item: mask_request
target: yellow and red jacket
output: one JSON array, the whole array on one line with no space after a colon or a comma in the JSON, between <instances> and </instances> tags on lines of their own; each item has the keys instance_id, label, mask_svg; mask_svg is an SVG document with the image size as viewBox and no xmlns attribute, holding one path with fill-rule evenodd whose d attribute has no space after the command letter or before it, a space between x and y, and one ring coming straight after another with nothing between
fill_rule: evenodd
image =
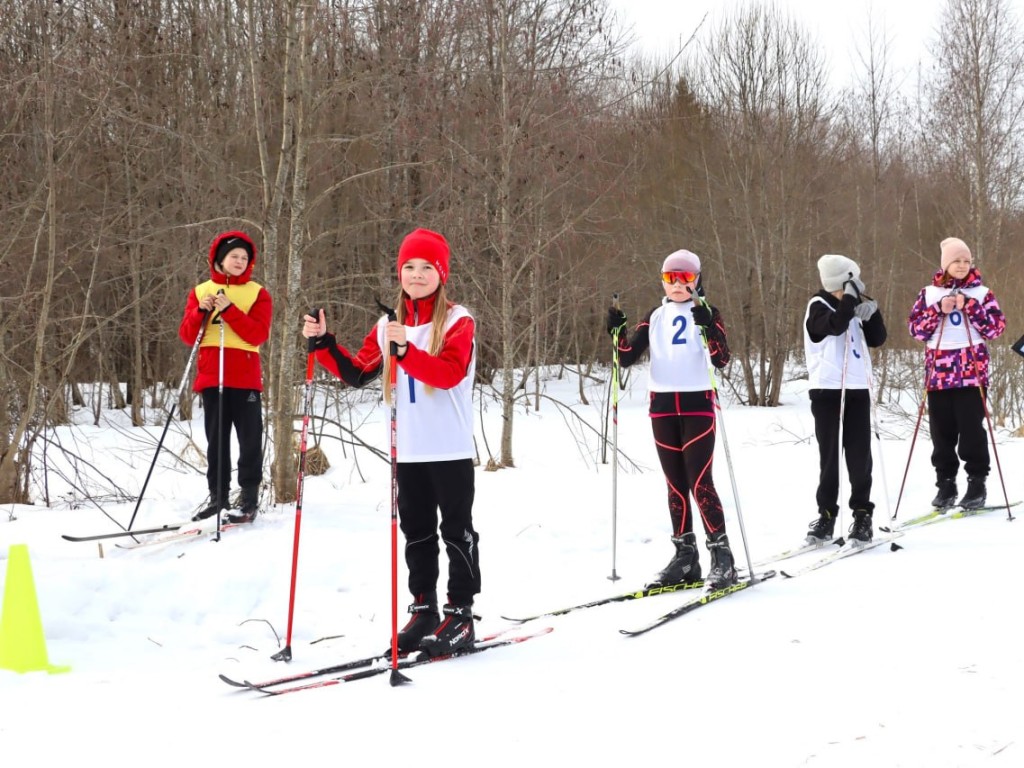
<instances>
[{"instance_id":1,"label":"yellow and red jacket","mask_svg":"<svg viewBox=\"0 0 1024 768\"><path fill-rule=\"evenodd\" d=\"M218 386L220 373L219 354L222 320L224 335L224 387L263 391L260 348L269 336L272 313L272 298L265 288L250 278L256 261L256 246L243 232L233 231L218 235L211 244L209 252L210 279L196 286L188 295L183 317L179 327L179 336L185 344L193 345L201 327L205 326L198 357L197 372L193 388L196 392ZM243 238L252 248L252 256L244 273L236 278L218 271L213 266L218 245L224 240L232 237ZM199 302L206 296L216 294L222 289L232 304L221 313L200 311Z\"/></svg>"}]
</instances>

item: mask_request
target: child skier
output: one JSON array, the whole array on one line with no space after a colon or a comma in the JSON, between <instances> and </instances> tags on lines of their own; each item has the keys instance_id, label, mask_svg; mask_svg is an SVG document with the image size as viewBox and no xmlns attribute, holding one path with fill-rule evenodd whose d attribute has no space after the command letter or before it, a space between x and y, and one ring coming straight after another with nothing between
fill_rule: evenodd
<instances>
[{"instance_id":1,"label":"child skier","mask_svg":"<svg viewBox=\"0 0 1024 768\"><path fill-rule=\"evenodd\" d=\"M404 239L399 249L397 268L401 287L398 299L397 322L382 317L364 338L360 350L354 354L337 344L333 335L328 333L322 309L319 318L306 317L302 335L316 339L316 360L350 386L362 387L381 374L388 380L392 362L390 344L397 345L397 481L399 524L406 539L405 558L409 573L408 585L414 601L409 607L410 620L398 635L399 651L422 650L434 657L471 644L475 639L472 605L481 585L477 532L473 528L472 509L474 494L472 390L475 370L474 319L464 307L449 302L445 287L449 274L449 246L441 234L417 228ZM448 555L447 603L443 608L443 621L438 614L437 583L439 577L438 510L440 510L440 535Z\"/></svg>"},{"instance_id":2,"label":"child skier","mask_svg":"<svg viewBox=\"0 0 1024 768\"><path fill-rule=\"evenodd\" d=\"M686 250L678 250L665 259L660 273L666 298L643 318L630 336L625 333L627 320L620 308L609 308L607 327L610 334L619 328L618 361L625 368L636 362L646 350L650 350L649 409L655 445L668 487L668 505L675 553L666 567L646 587L664 586L699 581L701 570L690 503L691 493L706 534L712 564L704 583L713 590L737 582L737 573L726 533L724 511L711 477L716 427L714 394L707 354L716 368L723 368L729 359L725 328L718 310L704 302L699 287L701 265L698 256Z\"/></svg>"},{"instance_id":3,"label":"child skier","mask_svg":"<svg viewBox=\"0 0 1024 768\"><path fill-rule=\"evenodd\" d=\"M870 385L871 363L866 347L879 347L886 341L887 333L878 303L865 294L859 266L846 256L827 254L819 259L818 266L822 289L808 301L804 323L805 356L809 380L809 394L819 452L819 480L816 495L818 517L807 532L807 541L826 541L832 538L839 509L840 421L842 416L842 438L851 488L849 502L854 517L848 537L855 542L869 542L873 537L872 520L874 506L870 500L872 481Z\"/></svg>"},{"instance_id":4,"label":"child skier","mask_svg":"<svg viewBox=\"0 0 1024 768\"><path fill-rule=\"evenodd\" d=\"M228 515L228 521L236 523L251 523L257 515L263 468L262 378L260 348L269 336L272 313L272 298L265 288L251 279L256 260L256 248L249 236L239 231L230 231L215 236L209 250L210 279L196 286L188 295L178 335L185 344L193 345L202 325L206 326L200 346L194 390L202 394L207 442L209 505L194 516L194 521L211 517L227 506L230 483L230 428L234 427L239 445L238 482L241 489L239 512ZM223 369L220 354L221 327L224 331ZM223 395L218 392L222 381Z\"/></svg>"},{"instance_id":5,"label":"child skier","mask_svg":"<svg viewBox=\"0 0 1024 768\"><path fill-rule=\"evenodd\" d=\"M986 479L991 467L984 424L989 367L989 354L984 340L999 337L1005 329L1005 318L992 291L985 287L968 246L959 238L947 238L940 243L940 270L934 274L931 284L922 290L911 310L908 323L911 336L925 343L926 388L930 430L933 446L932 463L936 473L938 492L932 503L935 508L947 508L957 503L958 452L969 482L958 506L970 509L984 506L987 497Z\"/></svg>"}]
</instances>

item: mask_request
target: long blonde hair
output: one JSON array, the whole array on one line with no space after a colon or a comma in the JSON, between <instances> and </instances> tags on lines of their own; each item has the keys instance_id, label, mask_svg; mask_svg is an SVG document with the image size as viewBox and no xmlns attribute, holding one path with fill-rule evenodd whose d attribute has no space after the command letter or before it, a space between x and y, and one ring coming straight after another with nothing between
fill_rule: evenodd
<instances>
[{"instance_id":1,"label":"long blonde hair","mask_svg":"<svg viewBox=\"0 0 1024 768\"><path fill-rule=\"evenodd\" d=\"M434 302L432 315L430 321L432 325L430 341L426 353L437 356L443 346L446 330L446 323L451 304L447 298L445 285L441 283L434 295ZM383 350L383 381L384 399L387 404L391 405L390 371L392 358L388 350ZM405 300L409 298L403 289L399 289L396 304L397 308L396 312L397 320L403 324L408 316Z\"/></svg>"}]
</instances>

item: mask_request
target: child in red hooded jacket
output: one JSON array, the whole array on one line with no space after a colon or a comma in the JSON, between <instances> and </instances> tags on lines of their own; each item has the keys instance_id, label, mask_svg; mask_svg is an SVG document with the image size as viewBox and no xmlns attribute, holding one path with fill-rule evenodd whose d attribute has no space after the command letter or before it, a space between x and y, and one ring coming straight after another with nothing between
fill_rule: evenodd
<instances>
[{"instance_id":1,"label":"child in red hooded jacket","mask_svg":"<svg viewBox=\"0 0 1024 768\"><path fill-rule=\"evenodd\" d=\"M245 523L254 521L258 510L259 490L263 471L262 379L260 346L268 339L272 314L272 298L265 288L251 279L256 259L256 248L250 237L241 231L229 231L214 237L209 250L210 278L189 292L178 336L188 345L194 344L201 327L205 327L199 351L194 391L201 393L205 414L210 504L195 515L194 520L206 519L226 507L230 485L230 429L234 426L239 446L238 475L241 497L239 513L227 515L230 522ZM223 372L220 363L220 350L223 329ZM218 390L223 378L223 398Z\"/></svg>"}]
</instances>

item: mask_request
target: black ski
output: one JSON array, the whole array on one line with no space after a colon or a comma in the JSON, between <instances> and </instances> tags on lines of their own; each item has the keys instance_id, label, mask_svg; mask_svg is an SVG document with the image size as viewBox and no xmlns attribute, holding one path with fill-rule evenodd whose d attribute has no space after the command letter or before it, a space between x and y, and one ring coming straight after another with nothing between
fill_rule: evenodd
<instances>
[{"instance_id":1,"label":"black ski","mask_svg":"<svg viewBox=\"0 0 1024 768\"><path fill-rule=\"evenodd\" d=\"M705 592L639 628L630 630L621 629L620 633L630 636L640 635L667 623L698 608L734 594L775 576L776 571L770 570L758 574L752 578L741 579L734 584L717 590Z\"/></svg>"},{"instance_id":2,"label":"black ski","mask_svg":"<svg viewBox=\"0 0 1024 768\"><path fill-rule=\"evenodd\" d=\"M178 523L176 524L170 524L156 528L133 530L128 530L102 534L85 536L74 536L65 534L61 536L66 540L74 542L84 542L131 536L171 532L176 531L188 523Z\"/></svg>"},{"instance_id":3,"label":"black ski","mask_svg":"<svg viewBox=\"0 0 1024 768\"><path fill-rule=\"evenodd\" d=\"M619 594L534 615L518 618L502 616L505 620L520 623L532 621L539 618L563 615L578 610L586 609L612 603L636 600L666 594L670 594L685 590L702 589L704 585L702 579L694 582L664 586L652 587Z\"/></svg>"},{"instance_id":4,"label":"black ski","mask_svg":"<svg viewBox=\"0 0 1024 768\"><path fill-rule=\"evenodd\" d=\"M507 637L499 637L495 639L478 641L472 645L449 654L435 657L426 656L420 652L399 660L397 668L403 670L413 667L462 657L501 647L522 643L530 639L550 633L554 628L546 627L530 633ZM277 695L337 685L371 677L392 671L390 660L383 657L377 657L377 664L352 672L338 676L302 684L285 687L267 688L250 685L251 689L269 695Z\"/></svg>"},{"instance_id":5,"label":"black ski","mask_svg":"<svg viewBox=\"0 0 1024 768\"><path fill-rule=\"evenodd\" d=\"M218 675L221 680L229 685L240 688L261 690L267 688L301 681L330 674L344 672L377 663L390 657L386 655L377 654L360 659L353 660L322 668L286 675L275 679L259 682L237 681L222 674Z\"/></svg>"},{"instance_id":6,"label":"black ski","mask_svg":"<svg viewBox=\"0 0 1024 768\"><path fill-rule=\"evenodd\" d=\"M351 670L380 663L391 663L391 652L389 648L385 652L317 669L288 674L275 679L259 682L253 682L246 680L240 682L220 673L219 678L229 685L241 688L260 689L296 682L322 676ZM507 627L479 639L478 643L490 642L510 631L513 627ZM400 651L399 659L406 658L409 654Z\"/></svg>"}]
</instances>

